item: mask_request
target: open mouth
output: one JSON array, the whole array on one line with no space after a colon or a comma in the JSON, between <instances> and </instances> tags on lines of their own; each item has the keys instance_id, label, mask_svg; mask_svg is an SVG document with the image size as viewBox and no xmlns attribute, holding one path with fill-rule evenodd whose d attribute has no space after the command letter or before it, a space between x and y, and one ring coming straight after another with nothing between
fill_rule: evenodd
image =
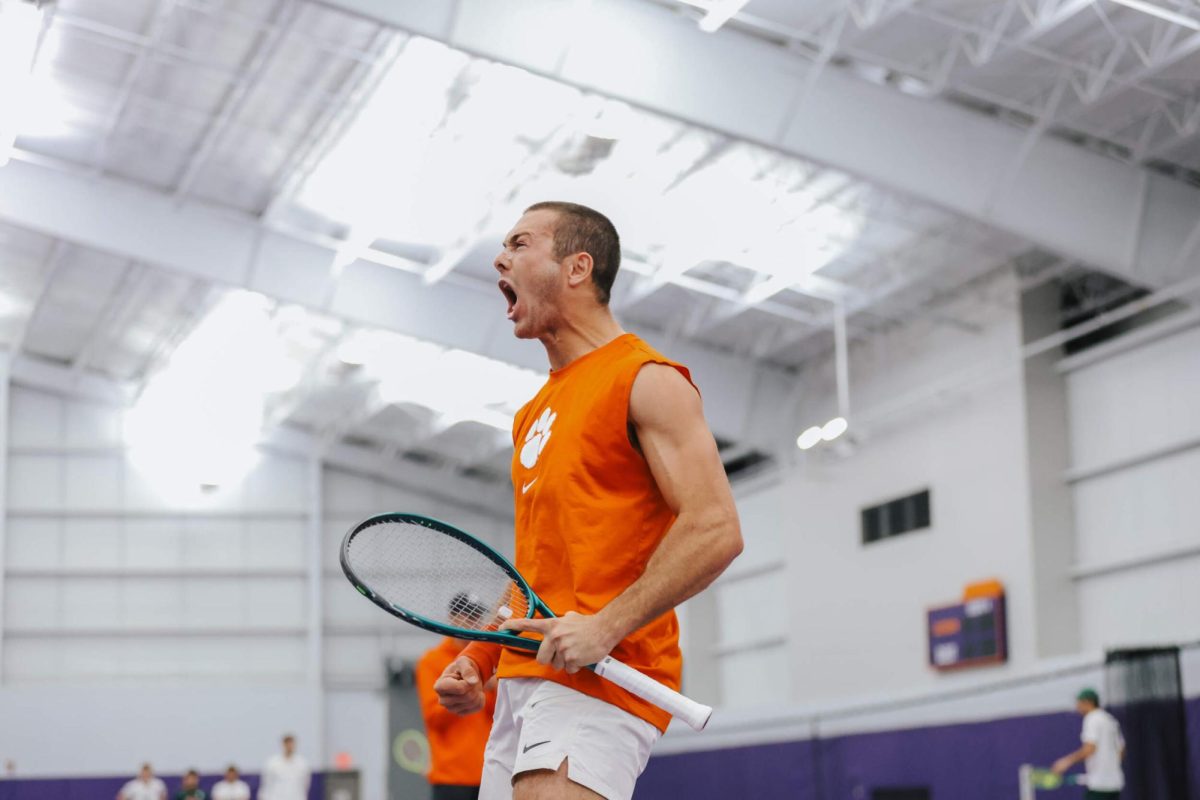
<instances>
[{"instance_id":1,"label":"open mouth","mask_svg":"<svg viewBox=\"0 0 1200 800\"><path fill-rule=\"evenodd\" d=\"M517 294L511 285L505 280L501 280L498 285L501 291L504 295L508 303L507 319L513 319L516 307L518 301Z\"/></svg>"}]
</instances>

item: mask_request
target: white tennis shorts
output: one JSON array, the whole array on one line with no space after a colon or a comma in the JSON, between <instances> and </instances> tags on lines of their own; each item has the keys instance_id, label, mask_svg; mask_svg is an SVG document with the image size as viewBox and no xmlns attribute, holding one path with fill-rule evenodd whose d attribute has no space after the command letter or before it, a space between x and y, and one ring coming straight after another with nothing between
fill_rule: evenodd
<instances>
[{"instance_id":1,"label":"white tennis shorts","mask_svg":"<svg viewBox=\"0 0 1200 800\"><path fill-rule=\"evenodd\" d=\"M609 800L630 800L636 781L646 765L652 748L660 735L657 728L624 710L551 681L531 678L515 678L499 680L493 727L486 748L479 800L511 800L513 776L532 770L557 770L567 758L569 779L588 788Z\"/></svg>"}]
</instances>

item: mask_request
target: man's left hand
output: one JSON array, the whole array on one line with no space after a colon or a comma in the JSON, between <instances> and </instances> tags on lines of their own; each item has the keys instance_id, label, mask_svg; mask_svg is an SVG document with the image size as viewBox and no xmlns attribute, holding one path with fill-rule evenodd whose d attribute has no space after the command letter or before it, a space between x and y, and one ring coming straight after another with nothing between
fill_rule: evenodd
<instances>
[{"instance_id":1,"label":"man's left hand","mask_svg":"<svg viewBox=\"0 0 1200 800\"><path fill-rule=\"evenodd\" d=\"M1068 771L1073 764L1073 761L1066 757L1064 757L1055 761L1051 768L1052 772L1058 775L1062 775Z\"/></svg>"},{"instance_id":2,"label":"man's left hand","mask_svg":"<svg viewBox=\"0 0 1200 800\"><path fill-rule=\"evenodd\" d=\"M596 663L606 656L620 640L620 636L609 629L600 616L569 612L562 616L554 618L532 618L510 619L500 626L500 630L539 633L542 637L542 642L537 654L537 662L574 674L583 668Z\"/></svg>"}]
</instances>

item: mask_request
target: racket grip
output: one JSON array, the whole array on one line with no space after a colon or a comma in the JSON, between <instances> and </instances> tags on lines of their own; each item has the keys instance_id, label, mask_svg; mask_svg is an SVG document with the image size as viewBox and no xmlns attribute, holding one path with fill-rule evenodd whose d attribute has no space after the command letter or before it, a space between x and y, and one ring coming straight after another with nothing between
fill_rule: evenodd
<instances>
[{"instance_id":1,"label":"racket grip","mask_svg":"<svg viewBox=\"0 0 1200 800\"><path fill-rule=\"evenodd\" d=\"M615 660L609 655L593 666L594 671L600 676L679 718L698 731L704 729L712 713L711 707L699 703L673 690L627 665Z\"/></svg>"}]
</instances>

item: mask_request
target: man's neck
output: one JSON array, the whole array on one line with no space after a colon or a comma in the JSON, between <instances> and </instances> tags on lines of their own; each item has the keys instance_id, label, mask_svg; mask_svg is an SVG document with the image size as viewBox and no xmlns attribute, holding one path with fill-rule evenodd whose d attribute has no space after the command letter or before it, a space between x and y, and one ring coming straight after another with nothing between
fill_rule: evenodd
<instances>
[{"instance_id":1,"label":"man's neck","mask_svg":"<svg viewBox=\"0 0 1200 800\"><path fill-rule=\"evenodd\" d=\"M561 325L540 339L546 350L552 371L558 371L577 359L607 344L622 335L624 331L613 317L606 306L594 312L574 318L565 317Z\"/></svg>"}]
</instances>

